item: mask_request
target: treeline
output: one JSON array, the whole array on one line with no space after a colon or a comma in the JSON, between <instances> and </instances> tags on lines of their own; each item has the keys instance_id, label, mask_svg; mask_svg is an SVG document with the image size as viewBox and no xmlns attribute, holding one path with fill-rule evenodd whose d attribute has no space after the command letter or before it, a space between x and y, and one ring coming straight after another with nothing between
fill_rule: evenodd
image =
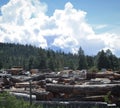
<instances>
[{"instance_id":1,"label":"treeline","mask_svg":"<svg viewBox=\"0 0 120 108\"><path fill-rule=\"evenodd\" d=\"M14 66L22 66L24 69L29 70L34 68L41 69L49 69L53 71L57 71L61 70L65 67L69 67L71 69L89 69L94 70L99 69L99 70L103 68L115 70L119 70L120 66L120 59L113 54L112 53L109 49L106 52L102 50L103 51L98 52L98 54L94 56L86 55L85 56L84 51L80 46L78 53L79 54L65 53L61 51L54 51L51 49L44 49L29 45L25 45L6 43L0 43L0 69L6 69L10 68Z\"/></svg>"}]
</instances>

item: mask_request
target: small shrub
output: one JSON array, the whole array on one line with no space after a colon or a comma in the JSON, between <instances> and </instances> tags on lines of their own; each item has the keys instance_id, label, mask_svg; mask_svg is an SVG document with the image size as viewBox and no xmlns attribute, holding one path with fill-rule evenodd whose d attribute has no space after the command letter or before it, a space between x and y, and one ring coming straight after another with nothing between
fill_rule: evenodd
<instances>
[{"instance_id":1,"label":"small shrub","mask_svg":"<svg viewBox=\"0 0 120 108\"><path fill-rule=\"evenodd\" d=\"M19 100L15 98L17 97L10 95L9 94L5 92L5 93L0 94L0 108L43 108L40 106L35 106L34 104L30 106L29 102L24 101L23 99L19 99Z\"/></svg>"},{"instance_id":2,"label":"small shrub","mask_svg":"<svg viewBox=\"0 0 120 108\"><path fill-rule=\"evenodd\" d=\"M111 103L110 97L111 93L110 90L104 97L105 102L110 103Z\"/></svg>"},{"instance_id":3,"label":"small shrub","mask_svg":"<svg viewBox=\"0 0 120 108\"><path fill-rule=\"evenodd\" d=\"M87 71L95 73L98 72L98 68L95 66L92 67Z\"/></svg>"}]
</instances>

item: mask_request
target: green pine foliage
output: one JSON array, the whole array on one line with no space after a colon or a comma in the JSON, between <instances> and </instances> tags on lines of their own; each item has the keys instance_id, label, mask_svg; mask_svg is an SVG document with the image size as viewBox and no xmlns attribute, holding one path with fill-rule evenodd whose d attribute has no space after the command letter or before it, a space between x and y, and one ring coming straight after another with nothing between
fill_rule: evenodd
<instances>
[{"instance_id":1,"label":"green pine foliage","mask_svg":"<svg viewBox=\"0 0 120 108\"><path fill-rule=\"evenodd\" d=\"M102 50L103 51L98 52L97 56L96 57L96 65L99 70L102 70L100 69L105 68L109 70L110 69L115 70L119 70L120 66L120 59L116 57L116 56L112 54L112 52L108 49L106 52Z\"/></svg>"},{"instance_id":2,"label":"green pine foliage","mask_svg":"<svg viewBox=\"0 0 120 108\"><path fill-rule=\"evenodd\" d=\"M12 44L8 43L0 43L0 69L8 69L14 66L21 66L25 69L27 70L34 69L51 69L49 70L56 71L63 70L64 67L69 67L73 69L77 68L78 56L74 54L71 53L67 54L63 53L65 52L60 51L56 51L56 52L50 49L45 50L45 49L40 48L29 45Z\"/></svg>"},{"instance_id":3,"label":"green pine foliage","mask_svg":"<svg viewBox=\"0 0 120 108\"><path fill-rule=\"evenodd\" d=\"M54 51L50 49L44 49L29 45L25 45L6 43L0 43L0 69L8 69L14 66L21 66L26 70L34 69L38 69L42 70L44 69L48 69L52 71L59 71L64 69L64 67L69 67L69 69L74 69L72 70L80 69L78 70L85 69L93 69L93 67L96 67L96 71L97 69L101 70L103 68L115 70L119 70L120 66L120 58L117 57L108 49L106 52L102 50L103 51L98 52L98 54L94 56L86 55L85 55L84 51L80 46L78 53L76 54L69 53L65 53L61 51Z\"/></svg>"},{"instance_id":4,"label":"green pine foliage","mask_svg":"<svg viewBox=\"0 0 120 108\"><path fill-rule=\"evenodd\" d=\"M87 62L86 57L82 48L80 47L78 52L79 62L78 66L79 64L78 68L79 70L86 69L87 69Z\"/></svg>"},{"instance_id":5,"label":"green pine foliage","mask_svg":"<svg viewBox=\"0 0 120 108\"><path fill-rule=\"evenodd\" d=\"M0 108L44 108L42 106L38 106L37 104L37 106L33 104L34 105L30 105L30 103L26 101L25 101L22 99L18 99L14 96L10 95L9 94L5 92L6 93L1 93L0 96Z\"/></svg>"}]
</instances>

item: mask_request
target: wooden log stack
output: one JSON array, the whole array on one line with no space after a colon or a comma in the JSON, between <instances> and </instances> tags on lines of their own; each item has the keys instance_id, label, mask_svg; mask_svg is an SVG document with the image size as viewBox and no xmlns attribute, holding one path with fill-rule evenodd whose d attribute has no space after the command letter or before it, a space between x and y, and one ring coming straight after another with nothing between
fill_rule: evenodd
<instances>
[{"instance_id":1,"label":"wooden log stack","mask_svg":"<svg viewBox=\"0 0 120 108\"><path fill-rule=\"evenodd\" d=\"M48 91L54 94L66 93L65 94L67 95L69 99L74 98L76 100L86 100L87 102L87 100L91 101L89 100L94 101L92 100L96 101L94 100L98 101L102 101L104 100L104 96L107 95L108 92L113 91L114 88L120 88L120 84L110 84L94 85L68 85L52 84L47 84L46 87L46 91ZM118 90L117 92L119 92Z\"/></svg>"}]
</instances>

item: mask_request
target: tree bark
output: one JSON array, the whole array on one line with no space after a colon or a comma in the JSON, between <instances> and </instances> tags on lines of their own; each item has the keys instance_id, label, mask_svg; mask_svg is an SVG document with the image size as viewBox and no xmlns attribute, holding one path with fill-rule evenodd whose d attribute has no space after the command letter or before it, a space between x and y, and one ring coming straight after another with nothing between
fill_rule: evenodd
<instances>
[{"instance_id":1,"label":"tree bark","mask_svg":"<svg viewBox=\"0 0 120 108\"><path fill-rule=\"evenodd\" d=\"M95 85L67 85L53 84L47 84L46 87L46 91L49 91L55 93L66 93L70 94L68 93L77 94L92 95L96 94L94 95L100 94L98 95L105 94L108 92L112 90L112 88L117 87L115 86L120 86L120 84L109 84Z\"/></svg>"}]
</instances>

